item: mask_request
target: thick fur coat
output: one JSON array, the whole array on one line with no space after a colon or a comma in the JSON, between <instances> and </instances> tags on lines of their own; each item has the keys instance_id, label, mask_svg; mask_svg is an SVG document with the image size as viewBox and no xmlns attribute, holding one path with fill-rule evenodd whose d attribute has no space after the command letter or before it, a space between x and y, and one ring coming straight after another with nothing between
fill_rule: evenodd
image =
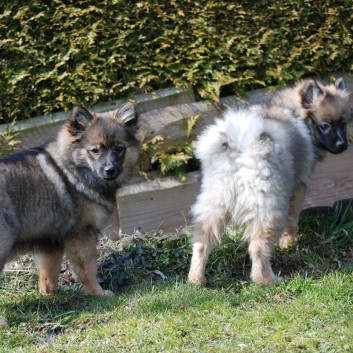
<instances>
[{"instance_id":1,"label":"thick fur coat","mask_svg":"<svg viewBox=\"0 0 353 353\"><path fill-rule=\"evenodd\" d=\"M72 264L78 280L82 282L85 292L91 295L111 295L111 291L104 291L96 280L96 243L100 228L116 206L116 192L130 175L139 158L140 143L136 137L137 121L134 105L126 102L107 118L97 117L84 108L75 107L70 117L55 139L42 146L21 152L0 160L0 271L3 269L5 262L18 253L34 251L38 253L39 275L39 291L44 294L51 294L56 288L64 251Z\"/></svg>"},{"instance_id":2,"label":"thick fur coat","mask_svg":"<svg viewBox=\"0 0 353 353\"><path fill-rule=\"evenodd\" d=\"M238 225L246 225L244 236L249 243L249 251L252 262L251 279L258 284L271 284L278 281L272 270L270 262L272 250L278 241L285 248L295 239L298 218L307 185L317 160L323 158L325 149L338 154L347 148L345 125L351 118L348 96L342 80L338 80L335 85L324 86L311 80L302 82L293 88L280 92L265 104L243 109L227 111L224 116L206 129L197 141L195 153L201 162L202 170L201 192L192 208L193 221L193 253L189 275L189 282L205 284L205 268L208 257L215 243L220 242L223 231L229 222Z\"/></svg>"}]
</instances>

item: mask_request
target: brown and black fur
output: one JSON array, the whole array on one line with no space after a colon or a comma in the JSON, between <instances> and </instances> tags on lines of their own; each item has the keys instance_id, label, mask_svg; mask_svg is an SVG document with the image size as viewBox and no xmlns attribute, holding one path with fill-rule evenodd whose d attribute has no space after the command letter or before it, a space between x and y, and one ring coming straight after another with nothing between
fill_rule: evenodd
<instances>
[{"instance_id":1,"label":"brown and black fur","mask_svg":"<svg viewBox=\"0 0 353 353\"><path fill-rule=\"evenodd\" d=\"M130 175L139 158L140 143L136 136L137 122L134 104L126 103L115 110L110 116L104 117L98 116L81 107L74 108L69 119L60 131L56 139L40 147L30 149L0 160L0 271L2 271L6 261L19 253L35 251L38 255L39 275L39 291L44 294L51 294L56 288L64 252L72 265L78 280L82 282L85 292L90 295L112 295L110 291L103 290L96 279L96 243L100 228L116 206L116 192Z\"/></svg>"},{"instance_id":2,"label":"brown and black fur","mask_svg":"<svg viewBox=\"0 0 353 353\"><path fill-rule=\"evenodd\" d=\"M267 117L272 119L287 120L287 115L296 117L304 121L311 135L317 162L323 160L327 152L338 154L343 152L348 148L347 129L347 124L352 122L351 98L349 93L346 89L343 78L338 78L334 84L324 84L318 81L311 79L301 81L294 88L287 88L274 95L267 104L258 107L257 110ZM298 219L306 190L306 185L300 184L293 195L290 205L290 209L288 225L279 242L280 247L286 248L293 242L296 236Z\"/></svg>"},{"instance_id":3,"label":"brown and black fur","mask_svg":"<svg viewBox=\"0 0 353 353\"><path fill-rule=\"evenodd\" d=\"M281 91L273 96L268 103L258 107L258 110L267 117L282 120L287 120L287 115L292 115L304 120L312 135L313 143L317 149L317 156L320 161L327 151L337 155L348 148L346 127L348 122L352 121L352 112L350 108L350 101L349 94L345 88L345 84L342 78L338 78L334 84L325 85L312 79L299 82L294 88L288 88Z\"/></svg>"}]
</instances>

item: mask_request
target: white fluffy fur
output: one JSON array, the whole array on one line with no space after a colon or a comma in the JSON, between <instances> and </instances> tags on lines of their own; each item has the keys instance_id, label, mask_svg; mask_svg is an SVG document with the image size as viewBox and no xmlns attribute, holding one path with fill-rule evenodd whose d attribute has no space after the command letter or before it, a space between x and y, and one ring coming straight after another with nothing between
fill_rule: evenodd
<instances>
[{"instance_id":1,"label":"white fluffy fur","mask_svg":"<svg viewBox=\"0 0 353 353\"><path fill-rule=\"evenodd\" d=\"M249 251L253 262L252 278L258 283L269 284L276 280L269 262L273 245L287 226L287 222L291 197L295 189L302 184L306 184L312 171L315 159L311 139L302 120L298 119L285 123L274 119L265 119L257 109L243 109L238 111L230 110L225 113L223 119L217 120L215 124L207 128L197 141L195 152L201 162L203 175L200 193L192 209L194 220L194 252L189 279L193 282L204 282L204 269L205 263L214 243L220 241L224 227L229 220L238 225L248 224L244 236L250 243ZM307 157L301 165L296 165L297 153L304 153ZM290 135L296 135L293 140Z\"/></svg>"},{"instance_id":2,"label":"white fluffy fur","mask_svg":"<svg viewBox=\"0 0 353 353\"><path fill-rule=\"evenodd\" d=\"M257 112L248 109L236 111L231 110L226 112L223 119L217 120L215 125L210 126L200 137L196 145L196 156L201 160L203 173L201 192L196 203L192 208L192 212L197 222L203 223L210 219L220 218L224 220L228 214L234 223L240 225L250 221L260 222L265 227L269 227L277 220L281 220L279 227L284 228L283 215L288 214L289 200L295 187L293 158L288 154L289 145L287 132L279 125L276 134L270 135L267 125L278 125L276 121L266 120ZM305 152L310 156L308 172L303 174L297 183L307 182L314 162L314 157L310 140L303 138L306 143ZM212 235L220 242L220 234L217 232ZM298 126L303 125L302 121L298 121ZM245 236L250 237L249 231ZM214 213L219 212L219 217Z\"/></svg>"}]
</instances>

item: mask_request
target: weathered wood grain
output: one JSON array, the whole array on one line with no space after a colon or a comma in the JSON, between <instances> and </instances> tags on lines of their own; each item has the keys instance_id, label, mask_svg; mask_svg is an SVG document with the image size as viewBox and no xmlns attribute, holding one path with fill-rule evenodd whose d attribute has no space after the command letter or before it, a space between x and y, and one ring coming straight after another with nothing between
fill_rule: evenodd
<instances>
[{"instance_id":1,"label":"weathered wood grain","mask_svg":"<svg viewBox=\"0 0 353 353\"><path fill-rule=\"evenodd\" d=\"M153 232L157 231L170 232L174 233L182 230L189 224L190 218L189 210L199 191L200 172L189 173L187 182L183 182L176 178L170 177L145 182L129 186L122 189L118 197L119 210L122 232L131 233L137 230L144 232Z\"/></svg>"}]
</instances>

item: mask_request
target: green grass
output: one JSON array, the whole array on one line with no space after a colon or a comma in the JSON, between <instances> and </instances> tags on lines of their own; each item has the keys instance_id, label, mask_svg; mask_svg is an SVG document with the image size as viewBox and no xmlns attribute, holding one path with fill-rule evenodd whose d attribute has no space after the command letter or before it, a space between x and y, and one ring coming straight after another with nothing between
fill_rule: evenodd
<instances>
[{"instance_id":1,"label":"green grass","mask_svg":"<svg viewBox=\"0 0 353 353\"><path fill-rule=\"evenodd\" d=\"M249 281L250 264L245 245L241 240L242 230L230 231L228 239L212 253L207 269L208 287L197 287L185 282L191 251L188 236L172 241L150 236L143 240L136 238L126 250L118 251L115 242L106 241L100 248L99 275L103 286L114 290L118 294L113 298L90 298L81 294L78 284L71 282L68 270L62 273L59 293L52 297L43 299L36 291L37 276L28 257L24 258L20 270L5 272L0 285L0 315L6 315L11 328L0 330L0 352L104 352L353 352L353 247L352 224L340 221L334 214L301 217L298 241L289 251L276 250L273 259L274 269L284 277L284 281L279 285L271 287L259 287Z\"/></svg>"}]
</instances>

